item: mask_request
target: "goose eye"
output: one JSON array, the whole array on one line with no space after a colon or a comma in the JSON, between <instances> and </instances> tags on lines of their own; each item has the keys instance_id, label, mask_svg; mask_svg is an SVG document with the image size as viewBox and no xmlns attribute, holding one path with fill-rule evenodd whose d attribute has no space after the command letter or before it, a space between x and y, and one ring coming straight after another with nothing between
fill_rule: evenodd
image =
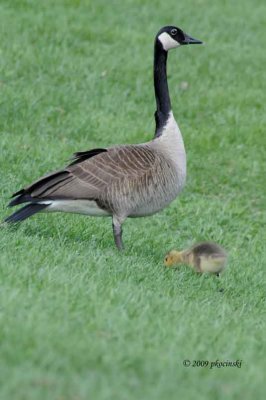
<instances>
[{"instance_id":1,"label":"goose eye","mask_svg":"<svg viewBox=\"0 0 266 400\"><path fill-rule=\"evenodd\" d=\"M177 28L176 30L175 28L171 30L171 35L174 36L177 34Z\"/></svg>"}]
</instances>

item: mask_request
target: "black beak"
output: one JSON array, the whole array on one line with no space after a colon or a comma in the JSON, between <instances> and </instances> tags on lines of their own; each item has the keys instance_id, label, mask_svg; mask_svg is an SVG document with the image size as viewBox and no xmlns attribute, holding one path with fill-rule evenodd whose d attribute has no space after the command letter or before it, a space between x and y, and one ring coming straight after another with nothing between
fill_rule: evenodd
<instances>
[{"instance_id":1,"label":"black beak","mask_svg":"<svg viewBox=\"0 0 266 400\"><path fill-rule=\"evenodd\" d=\"M197 39L195 39L184 33L185 38L184 39L181 44L183 45L192 44L203 44L203 42Z\"/></svg>"}]
</instances>

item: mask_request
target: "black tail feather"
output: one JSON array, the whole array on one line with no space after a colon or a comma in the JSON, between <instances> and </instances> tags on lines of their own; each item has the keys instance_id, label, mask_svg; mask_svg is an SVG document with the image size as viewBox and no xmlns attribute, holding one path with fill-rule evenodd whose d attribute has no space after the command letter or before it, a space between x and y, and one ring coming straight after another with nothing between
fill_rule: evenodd
<instances>
[{"instance_id":1,"label":"black tail feather","mask_svg":"<svg viewBox=\"0 0 266 400\"><path fill-rule=\"evenodd\" d=\"M11 223L16 223L22 221L39 212L46 208L49 204L41 204L36 203L32 204L29 204L20 209L5 219L4 222Z\"/></svg>"},{"instance_id":2,"label":"black tail feather","mask_svg":"<svg viewBox=\"0 0 266 400\"><path fill-rule=\"evenodd\" d=\"M29 186L16 192L11 196L12 198L8 206L10 207L21 204L27 202L37 202L39 201L38 197L44 192L48 189L50 189L57 184L69 178L69 172L64 170L60 170L62 171L57 171L46 175L33 183ZM33 192L34 194L32 198Z\"/></svg>"},{"instance_id":3,"label":"black tail feather","mask_svg":"<svg viewBox=\"0 0 266 400\"><path fill-rule=\"evenodd\" d=\"M17 197L11 200L9 204L8 203L8 207L12 207L26 202L33 202L34 200L33 198L29 195L25 194L22 194ZM35 200L37 202L39 200Z\"/></svg>"}]
</instances>

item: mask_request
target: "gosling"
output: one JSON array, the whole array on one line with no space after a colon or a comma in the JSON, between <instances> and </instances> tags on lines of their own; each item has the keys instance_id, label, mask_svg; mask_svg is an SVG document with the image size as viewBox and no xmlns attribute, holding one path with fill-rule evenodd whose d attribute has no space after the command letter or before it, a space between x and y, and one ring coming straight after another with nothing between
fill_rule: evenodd
<instances>
[{"instance_id":1,"label":"gosling","mask_svg":"<svg viewBox=\"0 0 266 400\"><path fill-rule=\"evenodd\" d=\"M218 275L226 268L227 255L226 251L220 246L213 242L203 242L193 245L191 248L181 251L172 250L165 256L164 263L165 266L170 267L174 265L183 263L188 265L193 268L196 272L200 273L204 273L206 272Z\"/></svg>"}]
</instances>

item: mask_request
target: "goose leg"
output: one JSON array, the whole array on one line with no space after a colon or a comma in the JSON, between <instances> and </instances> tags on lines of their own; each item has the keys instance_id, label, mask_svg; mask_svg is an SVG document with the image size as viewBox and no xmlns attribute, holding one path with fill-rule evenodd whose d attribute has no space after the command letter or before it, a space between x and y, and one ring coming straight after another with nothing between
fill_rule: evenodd
<instances>
[{"instance_id":1,"label":"goose leg","mask_svg":"<svg viewBox=\"0 0 266 400\"><path fill-rule=\"evenodd\" d=\"M120 251L124 249L123 241L122 240L122 225L117 219L113 217L113 221L112 223L114 239L116 246Z\"/></svg>"}]
</instances>

